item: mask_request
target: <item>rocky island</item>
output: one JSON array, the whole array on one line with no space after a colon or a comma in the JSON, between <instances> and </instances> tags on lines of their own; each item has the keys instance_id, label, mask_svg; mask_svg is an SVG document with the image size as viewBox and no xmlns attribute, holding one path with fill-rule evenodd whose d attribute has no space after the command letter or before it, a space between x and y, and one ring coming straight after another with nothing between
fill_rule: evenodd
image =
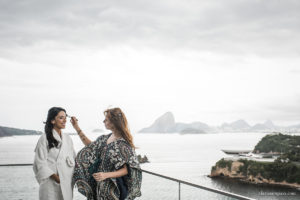
<instances>
[{"instance_id":1,"label":"rocky island","mask_svg":"<svg viewBox=\"0 0 300 200\"><path fill-rule=\"evenodd\" d=\"M265 136L255 147L253 152L261 154L262 153L267 153L271 154L273 153L279 155L273 162L265 162L257 160L237 159L239 160L224 159L224 158L220 160L212 167L210 177L221 177L235 179L241 181L255 184L259 184L274 185L295 188L300 189L300 136L284 135L279 133Z\"/></svg>"},{"instance_id":2,"label":"rocky island","mask_svg":"<svg viewBox=\"0 0 300 200\"><path fill-rule=\"evenodd\" d=\"M142 156L139 154L138 156L137 154L137 158L139 162L139 163L143 164L144 163L149 163L148 157L146 155Z\"/></svg>"}]
</instances>

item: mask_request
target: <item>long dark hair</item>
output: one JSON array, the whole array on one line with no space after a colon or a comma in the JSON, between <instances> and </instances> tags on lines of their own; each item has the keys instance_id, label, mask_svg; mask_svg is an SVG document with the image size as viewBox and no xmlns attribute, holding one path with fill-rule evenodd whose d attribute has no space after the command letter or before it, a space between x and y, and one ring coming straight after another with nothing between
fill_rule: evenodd
<instances>
[{"instance_id":1,"label":"long dark hair","mask_svg":"<svg viewBox=\"0 0 300 200\"><path fill-rule=\"evenodd\" d=\"M114 127L121 135L130 145L132 148L136 148L133 142L133 138L131 132L130 132L126 116L125 115L120 108L112 108L104 111L104 115L108 117L109 121L113 124Z\"/></svg>"},{"instance_id":2,"label":"long dark hair","mask_svg":"<svg viewBox=\"0 0 300 200\"><path fill-rule=\"evenodd\" d=\"M52 131L54 127L54 125L50 122L55 119L59 112L64 111L66 114L66 110L60 107L53 107L49 109L46 122L45 123L45 128L44 128L48 142L49 149L53 148L51 147L56 147L58 146L58 142L54 137Z\"/></svg>"}]
</instances>

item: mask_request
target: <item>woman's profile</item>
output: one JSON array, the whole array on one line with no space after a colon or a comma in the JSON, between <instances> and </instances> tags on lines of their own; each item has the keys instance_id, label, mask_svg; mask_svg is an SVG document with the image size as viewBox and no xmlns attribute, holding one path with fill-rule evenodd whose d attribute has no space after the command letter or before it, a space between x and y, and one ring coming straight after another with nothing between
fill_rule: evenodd
<instances>
[{"instance_id":1,"label":"woman's profile","mask_svg":"<svg viewBox=\"0 0 300 200\"><path fill-rule=\"evenodd\" d=\"M114 108L104 111L105 118L104 123L106 128L112 132L107 135L103 135L97 138L93 143L85 135L80 128L76 118L72 117L71 121L74 127L85 146L78 154L75 161L75 168L73 178L73 182L78 187L78 191L84 195L89 200L103 199L104 200L134 199L136 197L141 196L140 187L141 189L142 173L135 152L135 148L132 136L129 130L127 120L124 114L120 108Z\"/></svg>"},{"instance_id":2,"label":"woman's profile","mask_svg":"<svg viewBox=\"0 0 300 200\"><path fill-rule=\"evenodd\" d=\"M45 132L40 137L37 143L35 150L35 154L33 168L36 178L39 184L39 200L73 200L73 192L72 177L74 169L76 155L73 147L73 143L69 135L63 133L61 130L65 128L66 122L66 113L65 109L58 107L53 107L49 109L47 119L45 123Z\"/></svg>"}]
</instances>

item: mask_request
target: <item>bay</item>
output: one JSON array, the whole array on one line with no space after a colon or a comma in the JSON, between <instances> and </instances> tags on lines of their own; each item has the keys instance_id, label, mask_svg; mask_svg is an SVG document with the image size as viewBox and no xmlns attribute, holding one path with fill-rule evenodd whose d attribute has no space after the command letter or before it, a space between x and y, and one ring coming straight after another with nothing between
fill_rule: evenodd
<instances>
[{"instance_id":1,"label":"bay","mask_svg":"<svg viewBox=\"0 0 300 200\"><path fill-rule=\"evenodd\" d=\"M143 169L164 175L198 184L208 187L235 193L257 199L300 199L300 192L294 189L281 188L277 187L252 185L228 180L207 178L212 166L220 159L227 156L220 150L224 149L239 150L253 149L258 142L267 133L226 133L204 134L159 134L134 134L134 141L137 147L137 154L146 155L151 162L141 165ZM38 185L34 179L33 172L31 167L0 167L1 174L0 189L2 197L9 199L37 199L38 191ZM0 138L0 164L33 163L34 149L39 137L40 136L15 136ZM173 182L164 180L160 178L151 176L144 173L142 189L143 196L139 199L177 199L178 195L178 184ZM206 199L227 199L223 196L201 190L182 186L182 193L183 199L199 199L201 195L205 195ZM77 135L71 135L76 151L84 147ZM86 133L91 140L94 140L100 135L93 133ZM85 199L77 192L75 192L75 199ZM14 185L7 184L9 180ZM23 185L31 185L31 187L26 187ZM10 178L15 176L15 180Z\"/></svg>"}]
</instances>

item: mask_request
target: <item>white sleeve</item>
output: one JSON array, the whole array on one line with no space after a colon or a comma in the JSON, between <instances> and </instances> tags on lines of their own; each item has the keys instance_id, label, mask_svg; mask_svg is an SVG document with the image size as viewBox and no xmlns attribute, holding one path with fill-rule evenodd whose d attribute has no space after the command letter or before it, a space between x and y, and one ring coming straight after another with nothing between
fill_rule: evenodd
<instances>
[{"instance_id":1,"label":"white sleeve","mask_svg":"<svg viewBox=\"0 0 300 200\"><path fill-rule=\"evenodd\" d=\"M48 149L46 139L43 135L39 140L35 149L35 155L34 160L33 169L35 173L35 176L38 182L40 183L45 179L49 177L53 174L55 174L49 167L47 162L48 154Z\"/></svg>"}]
</instances>

